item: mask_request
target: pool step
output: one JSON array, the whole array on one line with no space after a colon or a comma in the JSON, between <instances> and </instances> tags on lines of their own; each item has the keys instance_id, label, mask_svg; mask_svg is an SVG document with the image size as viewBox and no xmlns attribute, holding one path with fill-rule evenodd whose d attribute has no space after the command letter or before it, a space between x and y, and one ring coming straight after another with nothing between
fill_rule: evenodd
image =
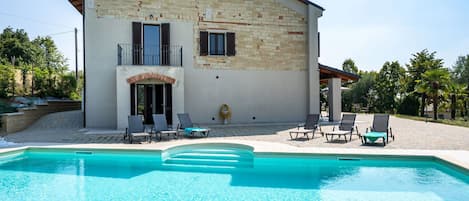
<instances>
[{"instance_id":1,"label":"pool step","mask_svg":"<svg viewBox=\"0 0 469 201\"><path fill-rule=\"evenodd\" d=\"M234 160L244 160L251 159L252 157L252 155L242 154L238 154L228 153L224 154L210 153L206 153L193 152L189 153L180 153L172 155L171 158L177 158L184 159L182 158L193 159L215 159Z\"/></svg>"},{"instance_id":2,"label":"pool step","mask_svg":"<svg viewBox=\"0 0 469 201\"><path fill-rule=\"evenodd\" d=\"M224 169L239 168L249 168L253 166L253 156L252 152L248 150L215 148L202 148L198 149L184 150L172 153L165 159L163 165L168 166L180 167L187 168L193 167L204 168L220 168Z\"/></svg>"},{"instance_id":3,"label":"pool step","mask_svg":"<svg viewBox=\"0 0 469 201\"><path fill-rule=\"evenodd\" d=\"M213 149L203 148L205 149L200 149L186 150L175 153L175 154L182 153L197 153L216 154L230 154L243 155L247 155L251 156L252 154L252 152L248 150L230 149L225 149L219 148Z\"/></svg>"}]
</instances>

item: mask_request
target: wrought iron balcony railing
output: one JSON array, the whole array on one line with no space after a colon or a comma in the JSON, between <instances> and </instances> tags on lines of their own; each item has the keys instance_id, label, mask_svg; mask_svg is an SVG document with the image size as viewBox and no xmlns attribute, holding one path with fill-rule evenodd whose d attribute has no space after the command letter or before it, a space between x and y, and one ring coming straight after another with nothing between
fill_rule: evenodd
<instances>
[{"instance_id":1,"label":"wrought iron balcony railing","mask_svg":"<svg viewBox=\"0 0 469 201\"><path fill-rule=\"evenodd\" d=\"M118 65L143 65L166 66L182 66L183 55L182 52L182 46L176 45L159 45L161 46L153 45L146 45L146 46L138 44L118 44L117 46L118 62L117 60Z\"/></svg>"}]
</instances>

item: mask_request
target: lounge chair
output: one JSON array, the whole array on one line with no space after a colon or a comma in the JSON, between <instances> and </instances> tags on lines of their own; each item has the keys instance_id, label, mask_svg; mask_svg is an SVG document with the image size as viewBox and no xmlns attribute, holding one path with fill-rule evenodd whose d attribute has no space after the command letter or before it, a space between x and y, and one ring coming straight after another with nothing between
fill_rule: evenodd
<instances>
[{"instance_id":1,"label":"lounge chair","mask_svg":"<svg viewBox=\"0 0 469 201\"><path fill-rule=\"evenodd\" d=\"M163 114L153 114L152 117L153 117L154 125L153 131L157 137L159 134L159 138L161 141L162 135L166 135L169 137L170 135L174 135L174 139L178 137L178 132L177 130L173 130L170 128L169 128L167 123L166 116Z\"/></svg>"},{"instance_id":2,"label":"lounge chair","mask_svg":"<svg viewBox=\"0 0 469 201\"><path fill-rule=\"evenodd\" d=\"M375 114L374 116L373 123L372 127L366 130L366 132L362 137L362 144L367 144L368 142L375 143L378 139L382 139L383 145L384 147L388 142L389 144L389 140L390 136L394 141L394 136L392 132L392 130L389 126L389 115L387 114Z\"/></svg>"},{"instance_id":3,"label":"lounge chair","mask_svg":"<svg viewBox=\"0 0 469 201\"><path fill-rule=\"evenodd\" d=\"M312 135L312 139L314 139L314 135L316 130L319 128L320 131L319 118L319 114L309 114L306 119L306 122L302 125L303 124L299 124L296 130L293 130L289 132L290 136L292 140L295 139L297 139L299 134L303 134L309 140L308 134L311 133ZM293 137L294 134L296 134L294 138Z\"/></svg>"},{"instance_id":4,"label":"lounge chair","mask_svg":"<svg viewBox=\"0 0 469 201\"><path fill-rule=\"evenodd\" d=\"M180 124L179 123L178 130L184 131L184 135L187 136L193 137L197 136L197 134L201 137L207 137L210 131L210 129L206 128L202 128L197 125L193 123L188 113L180 113L182 114L177 114Z\"/></svg>"},{"instance_id":5,"label":"lounge chair","mask_svg":"<svg viewBox=\"0 0 469 201\"><path fill-rule=\"evenodd\" d=\"M146 130L142 120L142 116L136 115L130 115L132 116L128 116L128 128L126 128L126 131L124 137L124 141L127 136L129 139L129 143L133 143L133 138L136 137L144 137L147 141L149 138L149 142L151 142L151 134L145 131Z\"/></svg>"},{"instance_id":6,"label":"lounge chair","mask_svg":"<svg viewBox=\"0 0 469 201\"><path fill-rule=\"evenodd\" d=\"M332 132L325 132L326 140L329 141L328 136L330 136L330 140L332 141L334 136L338 136L340 140L341 135L342 137L343 135L346 143L347 141L347 135L349 135L349 141L351 141L353 132L355 129L357 132L357 136L358 134L358 129L355 125L356 114L343 114L342 119L338 128L334 127Z\"/></svg>"}]
</instances>

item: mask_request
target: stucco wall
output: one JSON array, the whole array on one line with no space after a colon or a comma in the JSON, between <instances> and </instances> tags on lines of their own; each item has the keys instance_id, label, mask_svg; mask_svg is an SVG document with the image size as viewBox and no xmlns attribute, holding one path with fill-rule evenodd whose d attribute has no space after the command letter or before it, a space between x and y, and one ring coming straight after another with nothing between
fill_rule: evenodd
<instances>
[{"instance_id":1,"label":"stucco wall","mask_svg":"<svg viewBox=\"0 0 469 201\"><path fill-rule=\"evenodd\" d=\"M117 117L116 115L117 127L119 129L125 129L128 124L127 120L127 116L130 115L130 85L127 81L128 78L137 75L147 73L155 73L168 76L175 79L176 81L172 86L172 109L173 113L172 116L173 122L177 122L177 118L176 113L184 113L184 72L183 68L179 67L166 67L144 66L119 66L117 68L116 75L117 101ZM148 80L148 83L158 83L158 81L152 80Z\"/></svg>"}]
</instances>

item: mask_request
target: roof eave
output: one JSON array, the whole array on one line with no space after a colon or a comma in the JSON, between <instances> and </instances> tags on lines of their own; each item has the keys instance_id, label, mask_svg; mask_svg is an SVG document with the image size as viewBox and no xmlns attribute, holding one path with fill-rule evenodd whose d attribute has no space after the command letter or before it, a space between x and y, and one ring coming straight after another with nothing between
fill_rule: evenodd
<instances>
[{"instance_id":1,"label":"roof eave","mask_svg":"<svg viewBox=\"0 0 469 201\"><path fill-rule=\"evenodd\" d=\"M308 0L298 0L306 4L312 5L317 8L323 11L325 11L325 9L317 4L312 2Z\"/></svg>"}]
</instances>

